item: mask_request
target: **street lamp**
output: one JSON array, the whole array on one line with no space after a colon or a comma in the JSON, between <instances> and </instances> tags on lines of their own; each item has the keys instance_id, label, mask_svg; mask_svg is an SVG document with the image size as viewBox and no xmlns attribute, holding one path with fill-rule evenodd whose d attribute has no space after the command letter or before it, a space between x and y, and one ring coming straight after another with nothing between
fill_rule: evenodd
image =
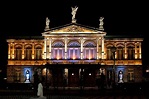
<instances>
[{"instance_id":1,"label":"street lamp","mask_svg":"<svg viewBox=\"0 0 149 99\"><path fill-rule=\"evenodd\" d=\"M46 59L47 61L46 65L45 63L46 73L46 93L47 95L47 90L48 84L47 83L48 71L49 66L48 59Z\"/></svg>"},{"instance_id":2,"label":"street lamp","mask_svg":"<svg viewBox=\"0 0 149 99\"><path fill-rule=\"evenodd\" d=\"M114 62L112 67L113 75L113 87L115 87L115 57L116 47L112 47L111 50L113 57Z\"/></svg>"}]
</instances>

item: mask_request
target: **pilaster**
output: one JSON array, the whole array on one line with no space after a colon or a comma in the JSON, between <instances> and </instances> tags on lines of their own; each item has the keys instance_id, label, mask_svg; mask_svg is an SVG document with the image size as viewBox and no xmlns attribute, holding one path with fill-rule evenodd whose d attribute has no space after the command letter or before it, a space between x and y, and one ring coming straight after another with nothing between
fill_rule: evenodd
<instances>
[{"instance_id":1,"label":"pilaster","mask_svg":"<svg viewBox=\"0 0 149 99\"><path fill-rule=\"evenodd\" d=\"M81 59L83 59L83 45L84 41L82 37L81 39Z\"/></svg>"},{"instance_id":2,"label":"pilaster","mask_svg":"<svg viewBox=\"0 0 149 99\"><path fill-rule=\"evenodd\" d=\"M23 41L22 46L22 59L24 59L24 53L25 55L24 50L25 50L24 47L25 45Z\"/></svg>"},{"instance_id":3,"label":"pilaster","mask_svg":"<svg viewBox=\"0 0 149 99\"><path fill-rule=\"evenodd\" d=\"M125 50L124 48L125 51L124 56L125 54L125 59L127 59L127 43L125 41Z\"/></svg>"},{"instance_id":4,"label":"pilaster","mask_svg":"<svg viewBox=\"0 0 149 99\"><path fill-rule=\"evenodd\" d=\"M101 40L102 44L102 49L101 56L102 54L101 59L104 59L104 38L103 36Z\"/></svg>"},{"instance_id":5,"label":"pilaster","mask_svg":"<svg viewBox=\"0 0 149 99\"><path fill-rule=\"evenodd\" d=\"M34 57L35 55L34 56L35 53L34 52L35 48L34 50L35 46L34 48L35 44L33 42L32 45L32 59L36 58Z\"/></svg>"},{"instance_id":6,"label":"pilaster","mask_svg":"<svg viewBox=\"0 0 149 99\"><path fill-rule=\"evenodd\" d=\"M65 38L65 52L64 50L65 54L65 59L67 59L67 38Z\"/></svg>"},{"instance_id":7,"label":"pilaster","mask_svg":"<svg viewBox=\"0 0 149 99\"><path fill-rule=\"evenodd\" d=\"M13 41L12 46L12 59L14 59L14 54L15 48L14 47L15 45Z\"/></svg>"},{"instance_id":8,"label":"pilaster","mask_svg":"<svg viewBox=\"0 0 149 99\"><path fill-rule=\"evenodd\" d=\"M141 52L142 54L141 47L141 41L139 44L139 59L142 59L142 55Z\"/></svg>"},{"instance_id":9,"label":"pilaster","mask_svg":"<svg viewBox=\"0 0 149 99\"><path fill-rule=\"evenodd\" d=\"M11 50L10 47L11 46L9 42L8 47L8 59L10 59L10 53L11 55L10 50Z\"/></svg>"}]
</instances>

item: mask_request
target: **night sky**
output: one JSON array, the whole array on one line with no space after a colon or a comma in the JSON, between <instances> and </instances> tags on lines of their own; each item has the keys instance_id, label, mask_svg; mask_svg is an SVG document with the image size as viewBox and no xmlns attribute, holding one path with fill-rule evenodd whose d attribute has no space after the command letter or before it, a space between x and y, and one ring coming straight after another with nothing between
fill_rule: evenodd
<instances>
[{"instance_id":1,"label":"night sky","mask_svg":"<svg viewBox=\"0 0 149 99\"><path fill-rule=\"evenodd\" d=\"M105 32L107 32L107 35L132 35L136 36L138 35L144 37L143 48L143 59L145 65L148 65L147 60L147 55L149 55L149 51L148 53L149 48L147 48L148 42L149 41L147 35L148 34L147 27L147 17L148 19L147 13L148 15L147 7L147 3L143 2L105 2L97 0L77 0L58 0L60 1L53 0L55 2L36 2L21 2L23 1L17 2L0 2L0 35L1 39L0 50L0 59L2 60L6 60L7 58L7 45L5 41L8 36L41 36L41 34L44 30L45 24L45 18L49 16L50 22L51 20L50 25L51 28L71 23L71 7L78 6L78 9L76 15L77 23L89 26L98 28L99 26L99 17L103 16L104 18L104 24ZM6 62L2 61L0 62L6 64Z\"/></svg>"}]
</instances>

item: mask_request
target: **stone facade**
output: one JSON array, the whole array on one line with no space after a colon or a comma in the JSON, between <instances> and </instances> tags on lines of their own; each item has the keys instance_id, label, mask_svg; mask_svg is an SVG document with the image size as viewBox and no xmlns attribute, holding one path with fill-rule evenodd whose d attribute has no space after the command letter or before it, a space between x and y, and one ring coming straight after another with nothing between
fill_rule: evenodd
<instances>
[{"instance_id":1,"label":"stone facade","mask_svg":"<svg viewBox=\"0 0 149 99\"><path fill-rule=\"evenodd\" d=\"M33 76L35 70L39 70L39 75L45 75L44 67L47 62L50 64L89 64L94 66L94 64L99 64L99 70L99 76L101 72L106 76L106 80L111 79L110 73L114 68L115 74L115 81L118 82L120 74L119 73L120 69L122 72L123 82L128 82L132 81L137 82L142 82L142 58L141 45L143 38L136 37L120 36L108 36L106 32L99 30L100 29L81 25L76 23L71 23L57 28L52 28L44 31L41 37L12 37L7 39L8 45L8 54L7 77L7 82L17 82L24 83L26 79L27 69L29 72L29 80L31 84L34 81ZM64 73L66 73L68 79L69 73L69 68L64 69ZM49 70L48 74L50 79L52 75ZM116 49L112 52L114 47Z\"/></svg>"}]
</instances>

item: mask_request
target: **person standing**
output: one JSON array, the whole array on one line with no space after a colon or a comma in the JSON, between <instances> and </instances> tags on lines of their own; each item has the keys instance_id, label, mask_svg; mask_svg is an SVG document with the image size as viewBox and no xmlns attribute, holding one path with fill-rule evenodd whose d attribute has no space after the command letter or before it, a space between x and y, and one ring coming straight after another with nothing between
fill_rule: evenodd
<instances>
[{"instance_id":1,"label":"person standing","mask_svg":"<svg viewBox=\"0 0 149 99\"><path fill-rule=\"evenodd\" d=\"M37 94L38 97L43 97L43 86L41 80L38 85Z\"/></svg>"}]
</instances>

